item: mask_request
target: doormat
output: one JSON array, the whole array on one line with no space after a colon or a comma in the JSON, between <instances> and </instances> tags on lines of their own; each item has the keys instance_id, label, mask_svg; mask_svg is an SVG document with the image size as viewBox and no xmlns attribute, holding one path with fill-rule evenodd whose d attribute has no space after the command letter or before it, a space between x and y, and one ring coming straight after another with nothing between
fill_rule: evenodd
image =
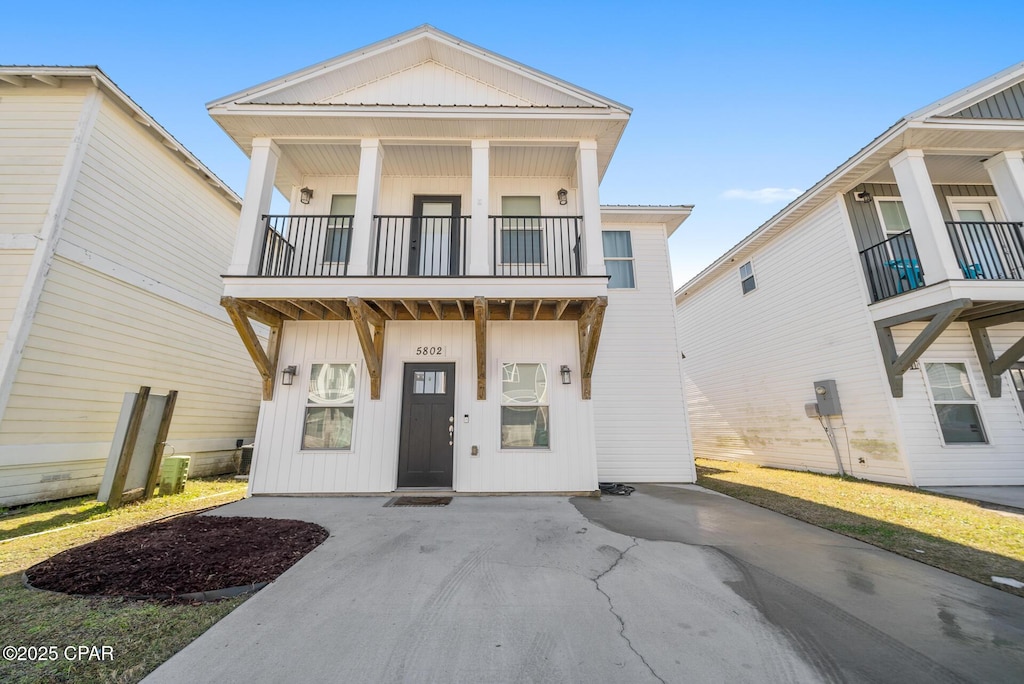
<instances>
[{"instance_id":1,"label":"doormat","mask_svg":"<svg viewBox=\"0 0 1024 684\"><path fill-rule=\"evenodd\" d=\"M448 496L403 496L390 499L383 507L396 507L400 506L407 507L430 507L447 506L452 501L452 497Z\"/></svg>"}]
</instances>

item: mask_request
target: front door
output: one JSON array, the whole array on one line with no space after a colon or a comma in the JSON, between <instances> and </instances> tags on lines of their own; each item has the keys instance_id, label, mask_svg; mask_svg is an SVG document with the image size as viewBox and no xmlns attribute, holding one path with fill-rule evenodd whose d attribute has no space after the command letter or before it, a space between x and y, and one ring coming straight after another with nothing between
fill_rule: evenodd
<instances>
[{"instance_id":1,"label":"front door","mask_svg":"<svg viewBox=\"0 0 1024 684\"><path fill-rule=\"evenodd\" d=\"M455 422L454 399L455 363L406 363L404 375L398 475L398 487L451 487L453 482L453 449Z\"/></svg>"},{"instance_id":2,"label":"front door","mask_svg":"<svg viewBox=\"0 0 1024 684\"><path fill-rule=\"evenodd\" d=\"M434 276L460 275L460 230L461 196L415 196L409 248L409 275Z\"/></svg>"}]
</instances>

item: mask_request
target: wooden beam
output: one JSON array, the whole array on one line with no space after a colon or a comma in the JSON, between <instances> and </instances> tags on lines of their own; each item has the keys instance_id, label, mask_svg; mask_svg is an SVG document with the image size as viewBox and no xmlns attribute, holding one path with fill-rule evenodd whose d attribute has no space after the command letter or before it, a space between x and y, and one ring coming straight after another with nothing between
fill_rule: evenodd
<instances>
[{"instance_id":1,"label":"wooden beam","mask_svg":"<svg viewBox=\"0 0 1024 684\"><path fill-rule=\"evenodd\" d=\"M396 320L397 306L394 302L387 300L372 300L372 302L383 314L388 320Z\"/></svg>"},{"instance_id":2,"label":"wooden beam","mask_svg":"<svg viewBox=\"0 0 1024 684\"><path fill-rule=\"evenodd\" d=\"M888 319L875 323L877 333L892 393L895 398L903 397L903 387L902 376L917 360L926 349L940 336L965 308L970 306L971 300L960 299ZM930 322L901 354L897 354L891 330L893 326L908 322L922 320L923 311L932 317Z\"/></svg>"},{"instance_id":3,"label":"wooden beam","mask_svg":"<svg viewBox=\"0 0 1024 684\"><path fill-rule=\"evenodd\" d=\"M418 303L414 301L408 300L400 300L402 304L412 317L415 321L420 319L420 307Z\"/></svg>"},{"instance_id":4,"label":"wooden beam","mask_svg":"<svg viewBox=\"0 0 1024 684\"><path fill-rule=\"evenodd\" d=\"M318 300L316 301L328 311L337 316L338 320L350 320L351 316L349 309L345 303L337 300Z\"/></svg>"},{"instance_id":5,"label":"wooden beam","mask_svg":"<svg viewBox=\"0 0 1024 684\"><path fill-rule=\"evenodd\" d=\"M561 320L562 316L572 300L567 299L563 299L557 301L555 308L554 315L554 320Z\"/></svg>"},{"instance_id":6,"label":"wooden beam","mask_svg":"<svg viewBox=\"0 0 1024 684\"><path fill-rule=\"evenodd\" d=\"M288 301L272 299L261 300L264 305L277 311L285 318L289 320L300 320L303 310Z\"/></svg>"},{"instance_id":7,"label":"wooden beam","mask_svg":"<svg viewBox=\"0 0 1024 684\"><path fill-rule=\"evenodd\" d=\"M159 477L163 451L164 449L178 394L176 390L170 390L167 395L157 433L156 440L151 457L149 470L143 495L143 499L148 499L152 497Z\"/></svg>"},{"instance_id":8,"label":"wooden beam","mask_svg":"<svg viewBox=\"0 0 1024 684\"><path fill-rule=\"evenodd\" d=\"M1008 370L1024 356L1024 336L994 361L992 365L992 371L999 376Z\"/></svg>"},{"instance_id":9,"label":"wooden beam","mask_svg":"<svg viewBox=\"0 0 1024 684\"><path fill-rule=\"evenodd\" d=\"M247 317L232 298L222 298L222 304L225 308L262 378L263 383L263 399L269 401L273 399L274 384L276 369L276 358L272 361L262 347L258 338ZM279 326L271 326L271 340L274 344L273 350L279 343ZM224 300L229 300L226 304Z\"/></svg>"},{"instance_id":10,"label":"wooden beam","mask_svg":"<svg viewBox=\"0 0 1024 684\"><path fill-rule=\"evenodd\" d=\"M108 499L106 503L108 507L112 509L120 506L124 487L141 426L151 388L146 386L141 386L133 404L124 441L122 445L114 474Z\"/></svg>"},{"instance_id":11,"label":"wooden beam","mask_svg":"<svg viewBox=\"0 0 1024 684\"><path fill-rule=\"evenodd\" d=\"M995 398L1001 397L1001 379L1000 374L994 373L992 365L995 357L989 336L985 326L978 325L976 321L970 321L969 328L972 340L983 376L986 382L990 397Z\"/></svg>"},{"instance_id":12,"label":"wooden beam","mask_svg":"<svg viewBox=\"0 0 1024 684\"><path fill-rule=\"evenodd\" d=\"M464 305L461 299L456 299L455 301L458 311L461 320L466 320L466 314L465 310Z\"/></svg>"},{"instance_id":13,"label":"wooden beam","mask_svg":"<svg viewBox=\"0 0 1024 684\"><path fill-rule=\"evenodd\" d=\"M371 311L364 301L354 297L350 297L347 302L367 366L367 370L370 377L370 400L380 400L380 393L382 366L383 334L384 324L379 315ZM371 324L379 338L380 352L370 329Z\"/></svg>"},{"instance_id":14,"label":"wooden beam","mask_svg":"<svg viewBox=\"0 0 1024 684\"><path fill-rule=\"evenodd\" d=\"M21 87L25 87L26 84L24 79L20 77L14 75L6 74L0 74L0 80L14 86Z\"/></svg>"},{"instance_id":15,"label":"wooden beam","mask_svg":"<svg viewBox=\"0 0 1024 684\"><path fill-rule=\"evenodd\" d=\"M543 304L543 299L538 299L534 304L531 320L537 320L538 315L541 308Z\"/></svg>"},{"instance_id":16,"label":"wooden beam","mask_svg":"<svg viewBox=\"0 0 1024 684\"><path fill-rule=\"evenodd\" d=\"M55 88L60 88L62 83L60 79L49 75L39 74L32 74L32 78L40 82Z\"/></svg>"},{"instance_id":17,"label":"wooden beam","mask_svg":"<svg viewBox=\"0 0 1024 684\"><path fill-rule=\"evenodd\" d=\"M1011 323L1015 323L1024 321L1024 309L1007 310L992 312L987 315L971 317L962 316L960 320L967 320L972 323L977 323L985 327L989 327ZM1019 303L1014 306L1020 307Z\"/></svg>"},{"instance_id":18,"label":"wooden beam","mask_svg":"<svg viewBox=\"0 0 1024 684\"><path fill-rule=\"evenodd\" d=\"M483 297L474 297L474 306L475 351L477 376L477 400L486 400L486 373L487 363L486 340L488 313L488 301Z\"/></svg>"},{"instance_id":19,"label":"wooden beam","mask_svg":"<svg viewBox=\"0 0 1024 684\"><path fill-rule=\"evenodd\" d=\"M434 314L437 320L443 320L442 316L443 308L441 304L438 300L434 299L429 299L428 303Z\"/></svg>"},{"instance_id":20,"label":"wooden beam","mask_svg":"<svg viewBox=\"0 0 1024 684\"><path fill-rule=\"evenodd\" d=\"M230 302L250 318L266 325L271 326L280 326L283 319L280 312L265 305L258 301L238 300L232 297L222 297L220 301L221 306L226 308Z\"/></svg>"},{"instance_id":21,"label":"wooden beam","mask_svg":"<svg viewBox=\"0 0 1024 684\"><path fill-rule=\"evenodd\" d=\"M516 300L514 299L509 300L508 316L508 320L513 320L514 316L514 312L516 304Z\"/></svg>"},{"instance_id":22,"label":"wooden beam","mask_svg":"<svg viewBox=\"0 0 1024 684\"><path fill-rule=\"evenodd\" d=\"M591 381L607 304L607 297L602 296L594 299L581 317L578 323L581 343L581 392L583 400L589 400L591 396Z\"/></svg>"},{"instance_id":23,"label":"wooden beam","mask_svg":"<svg viewBox=\"0 0 1024 684\"><path fill-rule=\"evenodd\" d=\"M293 299L288 301L293 305L305 312L315 320L326 320L327 309L314 300Z\"/></svg>"}]
</instances>

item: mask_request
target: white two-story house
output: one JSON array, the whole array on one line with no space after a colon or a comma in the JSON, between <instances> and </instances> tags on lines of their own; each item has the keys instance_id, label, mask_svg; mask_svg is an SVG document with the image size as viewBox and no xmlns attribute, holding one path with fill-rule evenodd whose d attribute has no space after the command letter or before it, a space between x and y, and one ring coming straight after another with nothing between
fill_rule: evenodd
<instances>
[{"instance_id":1,"label":"white two-story house","mask_svg":"<svg viewBox=\"0 0 1024 684\"><path fill-rule=\"evenodd\" d=\"M1024 484L1024 377L1020 362L1024 349L1024 64L1017 65L905 117L676 291L677 319L696 455L823 471L843 471L863 478L920 485Z\"/></svg>"},{"instance_id":2,"label":"white two-story house","mask_svg":"<svg viewBox=\"0 0 1024 684\"><path fill-rule=\"evenodd\" d=\"M690 213L690 206L601 206L599 185L630 115L630 108L425 26L212 102L209 113L252 159L232 262L226 271L223 301L263 378L263 398L250 481L250 493L390 492L404 487L466 492L592 492L600 481L694 481L676 339L666 239ZM274 187L291 201L286 216L269 213ZM252 329L252 320L270 327L270 342L261 346Z\"/></svg>"}]
</instances>

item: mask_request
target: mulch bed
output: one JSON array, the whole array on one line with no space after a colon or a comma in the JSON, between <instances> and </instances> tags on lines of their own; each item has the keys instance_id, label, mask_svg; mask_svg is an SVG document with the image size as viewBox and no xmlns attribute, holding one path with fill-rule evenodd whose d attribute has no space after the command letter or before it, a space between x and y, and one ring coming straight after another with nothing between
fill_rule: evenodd
<instances>
[{"instance_id":1,"label":"mulch bed","mask_svg":"<svg viewBox=\"0 0 1024 684\"><path fill-rule=\"evenodd\" d=\"M35 588L72 594L162 598L270 582L325 540L330 533L319 525L296 520L192 515L140 526L60 553L26 571L26 580Z\"/></svg>"}]
</instances>

